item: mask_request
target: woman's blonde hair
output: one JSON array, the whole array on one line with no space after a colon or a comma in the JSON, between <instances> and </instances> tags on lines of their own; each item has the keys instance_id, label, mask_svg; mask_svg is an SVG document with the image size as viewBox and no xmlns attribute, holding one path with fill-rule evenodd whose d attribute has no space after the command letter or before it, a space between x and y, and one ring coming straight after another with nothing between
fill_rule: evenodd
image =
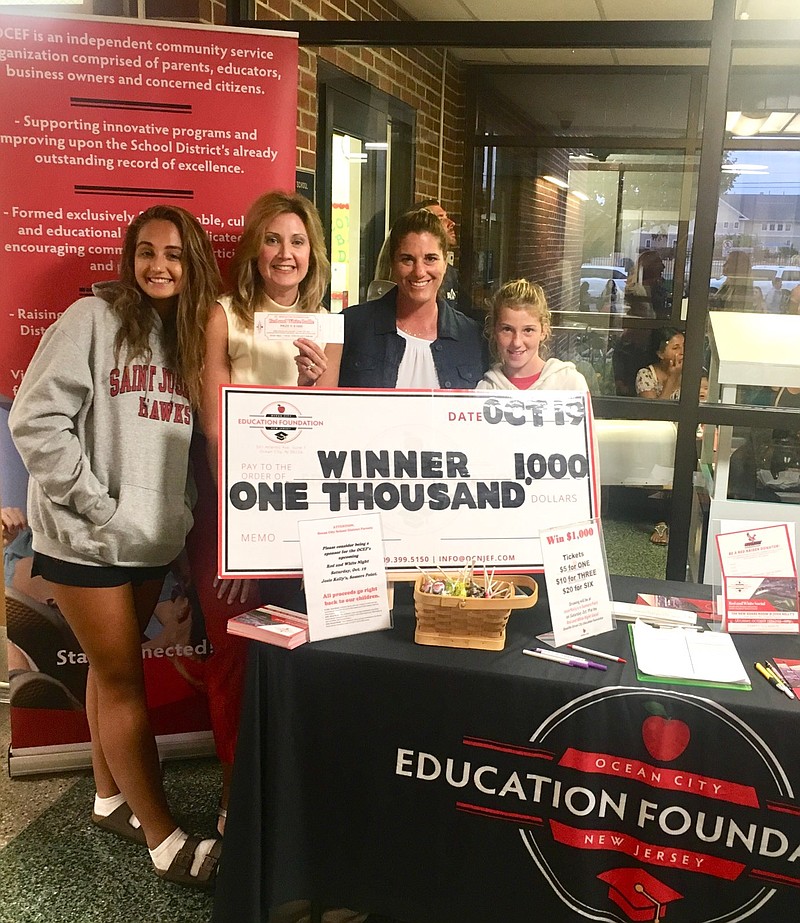
<instances>
[{"instance_id":1,"label":"woman's blonde hair","mask_svg":"<svg viewBox=\"0 0 800 923\"><path fill-rule=\"evenodd\" d=\"M176 227L180 236L182 277L175 315L162 321L163 339L167 356L185 382L193 406L199 405L203 359L205 352L205 329L212 309L221 289L221 279L212 246L206 233L195 217L179 206L155 205L140 213L127 228L122 246L119 281L100 286L98 293L109 305L121 322L114 344L116 362L124 350L125 362L140 358L146 363L151 357L150 338L156 322L156 311L142 309L148 301L135 279L135 261L137 242L140 231L148 222L156 220L168 221Z\"/></svg>"},{"instance_id":2,"label":"woman's blonde hair","mask_svg":"<svg viewBox=\"0 0 800 923\"><path fill-rule=\"evenodd\" d=\"M496 328L502 308L523 309L536 318L542 327L542 345L549 339L552 327L551 313L548 307L544 291L540 285L523 278L510 281L504 284L492 299L485 323L491 352L495 359L499 359L496 336Z\"/></svg>"},{"instance_id":3,"label":"woman's blonde hair","mask_svg":"<svg viewBox=\"0 0 800 923\"><path fill-rule=\"evenodd\" d=\"M235 315L246 325L252 324L254 311L264 295L264 282L258 270L258 261L267 228L280 214L296 214L302 221L309 239L310 253L308 272L299 285L299 311L314 313L319 310L330 279L330 268L320 216L313 202L299 195L273 191L261 196L253 203L247 214L242 234L231 263L229 275L233 285L231 306Z\"/></svg>"}]
</instances>

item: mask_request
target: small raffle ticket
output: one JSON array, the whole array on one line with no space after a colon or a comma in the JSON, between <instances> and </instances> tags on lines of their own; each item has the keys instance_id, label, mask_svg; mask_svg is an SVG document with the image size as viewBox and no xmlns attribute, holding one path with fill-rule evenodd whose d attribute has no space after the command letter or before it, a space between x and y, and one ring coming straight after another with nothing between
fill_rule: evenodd
<instances>
[{"instance_id":1,"label":"small raffle ticket","mask_svg":"<svg viewBox=\"0 0 800 923\"><path fill-rule=\"evenodd\" d=\"M275 341L280 340L292 341L301 337L321 343L344 343L344 318L342 314L291 312L256 312L254 316L254 331L256 338Z\"/></svg>"}]
</instances>

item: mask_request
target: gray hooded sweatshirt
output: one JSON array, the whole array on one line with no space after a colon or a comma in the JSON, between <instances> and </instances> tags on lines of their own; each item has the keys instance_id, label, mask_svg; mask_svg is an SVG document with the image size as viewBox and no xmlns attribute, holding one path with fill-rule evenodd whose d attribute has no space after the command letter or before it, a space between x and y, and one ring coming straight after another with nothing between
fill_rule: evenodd
<instances>
[{"instance_id":1,"label":"gray hooded sweatshirt","mask_svg":"<svg viewBox=\"0 0 800 923\"><path fill-rule=\"evenodd\" d=\"M188 453L192 430L191 407L182 382L164 358L159 318L150 339L152 356L146 364L142 358L128 359L123 346L118 364L114 357L114 342L120 322L103 298L89 297L78 300L47 330L27 370L9 416L11 434L30 475L28 494L28 513L35 551L66 561L88 565L155 566L170 563L180 551L193 520L187 501Z\"/></svg>"},{"instance_id":2,"label":"gray hooded sweatshirt","mask_svg":"<svg viewBox=\"0 0 800 923\"><path fill-rule=\"evenodd\" d=\"M531 386L530 390L545 390L588 391L589 387L584 376L580 373L572 362L567 362L554 358L550 358L546 362L537 381ZM487 372L477 386L477 390L516 390L514 384L504 375L501 364L496 364Z\"/></svg>"}]
</instances>

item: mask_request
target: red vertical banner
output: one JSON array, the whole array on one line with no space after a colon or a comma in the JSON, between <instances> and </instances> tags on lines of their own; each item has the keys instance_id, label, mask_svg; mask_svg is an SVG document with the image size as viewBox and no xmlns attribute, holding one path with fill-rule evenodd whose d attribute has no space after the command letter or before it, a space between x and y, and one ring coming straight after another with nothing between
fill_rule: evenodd
<instances>
[{"instance_id":1,"label":"red vertical banner","mask_svg":"<svg viewBox=\"0 0 800 923\"><path fill-rule=\"evenodd\" d=\"M297 89L297 40L293 34L79 17L49 18L0 15L0 275L3 285L0 327L0 491L4 505L24 506L24 471L8 436L8 408L44 331L78 298L90 292L92 283L116 278L123 235L128 224L142 210L155 203L177 204L195 214L209 233L223 272L232 256L248 205L270 188L293 191L295 183ZM24 536L5 549L12 712L12 751L87 741L82 695L86 661L44 587L30 581L30 540ZM157 733L182 734L209 727L190 661L206 652L187 619L191 594L177 573L167 585L143 649ZM53 722L54 709L63 717Z\"/></svg>"},{"instance_id":2,"label":"red vertical banner","mask_svg":"<svg viewBox=\"0 0 800 923\"><path fill-rule=\"evenodd\" d=\"M127 225L140 210L158 202L180 205L196 215L212 236L222 266L230 259L247 206L264 190L294 188L297 92L297 41L284 33L141 24L131 21L0 16L0 251L5 305L0 353L0 394L12 396L45 328L95 281L115 277L122 236Z\"/></svg>"}]
</instances>

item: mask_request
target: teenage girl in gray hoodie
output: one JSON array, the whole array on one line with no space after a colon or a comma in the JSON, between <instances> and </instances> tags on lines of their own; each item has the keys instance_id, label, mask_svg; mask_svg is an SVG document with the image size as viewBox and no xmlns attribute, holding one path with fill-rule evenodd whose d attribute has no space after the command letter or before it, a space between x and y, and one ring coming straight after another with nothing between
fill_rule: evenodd
<instances>
[{"instance_id":1,"label":"teenage girl in gray hoodie","mask_svg":"<svg viewBox=\"0 0 800 923\"><path fill-rule=\"evenodd\" d=\"M53 583L56 602L90 661L86 698L96 790L93 819L98 826L148 846L157 874L171 881L202 887L212 884L220 851L219 841L187 836L172 817L163 790L156 746L146 712L140 636L156 605L169 564L181 550L193 519L187 496L188 451L192 429L192 408L199 396L203 331L219 290L219 274L209 239L193 215L175 206L154 206L141 213L126 230L121 257L120 281L95 287L94 296L78 300L48 329L26 373L9 418L12 435L30 475L28 505L34 552L33 571Z\"/></svg>"}]
</instances>

